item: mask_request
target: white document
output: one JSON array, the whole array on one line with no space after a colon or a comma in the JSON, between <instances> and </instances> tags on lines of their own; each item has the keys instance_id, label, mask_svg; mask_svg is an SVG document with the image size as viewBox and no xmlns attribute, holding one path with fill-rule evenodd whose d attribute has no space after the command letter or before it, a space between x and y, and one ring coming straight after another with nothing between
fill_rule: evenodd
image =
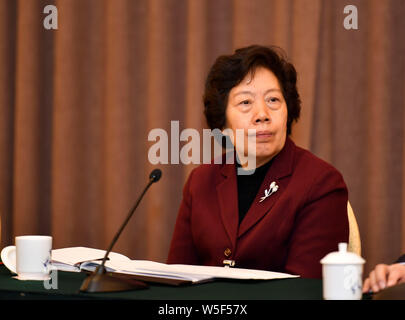
<instances>
[{"instance_id":1,"label":"white document","mask_svg":"<svg viewBox=\"0 0 405 320\"><path fill-rule=\"evenodd\" d=\"M237 268L174 264L168 264L145 260L131 260L127 257L121 254L111 252L105 264L107 271L126 274L130 274L155 278L159 278L189 281L193 283L198 283L218 279L263 280L294 278L300 276L283 273L260 270ZM100 265L106 251L102 250L83 247L74 247L52 250L52 265L62 271L73 271L80 272L81 270L94 271L97 266Z\"/></svg>"},{"instance_id":2,"label":"white document","mask_svg":"<svg viewBox=\"0 0 405 320\"><path fill-rule=\"evenodd\" d=\"M106 266L118 272L123 273L154 276L159 277L170 277L189 280L193 282L200 282L203 280L225 278L225 279L258 280L265 280L291 278L299 277L300 276L283 273L260 270L237 268L232 268L208 266L174 264L157 263L152 261L138 260L116 261L112 260L106 262Z\"/></svg>"},{"instance_id":3,"label":"white document","mask_svg":"<svg viewBox=\"0 0 405 320\"><path fill-rule=\"evenodd\" d=\"M106 252L105 250L83 247L71 247L67 248L57 249L52 250L51 256L52 262L52 266L57 268L57 270L63 271L67 271L80 272L84 268L90 268L96 266L100 264ZM119 261L124 260L131 260L124 255L113 252L110 252L108 259L111 260L115 260Z\"/></svg>"}]
</instances>

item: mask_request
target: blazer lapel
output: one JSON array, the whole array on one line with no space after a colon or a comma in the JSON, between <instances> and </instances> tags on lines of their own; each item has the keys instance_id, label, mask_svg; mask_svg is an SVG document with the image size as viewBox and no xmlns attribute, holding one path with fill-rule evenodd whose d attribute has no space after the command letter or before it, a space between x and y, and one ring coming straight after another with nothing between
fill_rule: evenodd
<instances>
[{"instance_id":1,"label":"blazer lapel","mask_svg":"<svg viewBox=\"0 0 405 320\"><path fill-rule=\"evenodd\" d=\"M242 221L238 233L238 237L241 236L251 228L262 218L268 213L277 201L284 191L287 185L286 183L281 183L280 181L287 176L291 175L292 171L294 156L294 152L295 144L287 137L284 148L280 152L273 160L273 162L265 177L257 195L245 217ZM278 190L274 193L266 198L261 203L260 200L265 194L265 190L270 188L270 184L274 181L278 186Z\"/></svg>"},{"instance_id":2,"label":"blazer lapel","mask_svg":"<svg viewBox=\"0 0 405 320\"><path fill-rule=\"evenodd\" d=\"M219 203L220 208L220 212L221 218L228 236L231 242L233 247L235 247L238 229L239 220L238 213L238 201L236 173L235 164L224 164L221 169L222 180L216 187L217 195Z\"/></svg>"}]
</instances>

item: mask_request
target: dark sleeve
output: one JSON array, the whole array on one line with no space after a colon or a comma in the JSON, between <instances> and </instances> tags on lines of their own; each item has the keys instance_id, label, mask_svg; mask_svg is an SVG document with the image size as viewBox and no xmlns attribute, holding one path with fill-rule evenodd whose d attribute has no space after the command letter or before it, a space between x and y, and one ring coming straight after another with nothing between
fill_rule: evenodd
<instances>
[{"instance_id":1,"label":"dark sleeve","mask_svg":"<svg viewBox=\"0 0 405 320\"><path fill-rule=\"evenodd\" d=\"M404 254L398 258L396 262L397 263L405 263L405 254Z\"/></svg>"},{"instance_id":2,"label":"dark sleeve","mask_svg":"<svg viewBox=\"0 0 405 320\"><path fill-rule=\"evenodd\" d=\"M193 169L183 189L183 197L178 214L172 239L167 260L167 264L198 264L198 259L192 237L191 218L191 209L192 201L190 188L191 188L192 175L194 171Z\"/></svg>"},{"instance_id":3,"label":"dark sleeve","mask_svg":"<svg viewBox=\"0 0 405 320\"><path fill-rule=\"evenodd\" d=\"M324 256L333 251L338 251L338 242L348 242L349 232L349 226L347 212L347 199L348 201L347 189L342 177L339 172L333 169L326 172L316 179L309 192L307 200L305 204L298 214L296 219L292 237L291 237L286 265L286 272L299 275L304 278L322 278L322 267L320 261Z\"/></svg>"}]
</instances>

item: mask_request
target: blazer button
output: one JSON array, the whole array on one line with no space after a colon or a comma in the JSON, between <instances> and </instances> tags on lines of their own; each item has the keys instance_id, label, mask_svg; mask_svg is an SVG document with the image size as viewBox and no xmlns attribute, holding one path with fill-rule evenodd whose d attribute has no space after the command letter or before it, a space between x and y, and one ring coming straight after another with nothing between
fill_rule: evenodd
<instances>
[{"instance_id":1,"label":"blazer button","mask_svg":"<svg viewBox=\"0 0 405 320\"><path fill-rule=\"evenodd\" d=\"M224 254L227 258L228 257L231 255L232 251L228 248L226 248L224 252Z\"/></svg>"}]
</instances>

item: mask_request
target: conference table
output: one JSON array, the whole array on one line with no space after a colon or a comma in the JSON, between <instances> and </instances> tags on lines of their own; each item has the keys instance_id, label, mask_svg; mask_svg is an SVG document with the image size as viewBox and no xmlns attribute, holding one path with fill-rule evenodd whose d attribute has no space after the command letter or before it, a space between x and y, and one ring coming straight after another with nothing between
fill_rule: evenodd
<instances>
[{"instance_id":1,"label":"conference table","mask_svg":"<svg viewBox=\"0 0 405 320\"><path fill-rule=\"evenodd\" d=\"M143 289L118 292L88 293L79 291L83 280L87 277L87 273L58 271L57 276L57 282L47 288L42 281L19 281L0 261L0 300L11 299L25 299L96 300L100 299L117 300L322 300L322 279L291 278L268 280L250 280L218 279L205 283L180 285L176 286L151 282L147 282L147 288ZM363 295L363 300L371 300L371 295Z\"/></svg>"},{"instance_id":2,"label":"conference table","mask_svg":"<svg viewBox=\"0 0 405 320\"><path fill-rule=\"evenodd\" d=\"M22 281L15 279L13 275L4 265L0 265L0 299L46 299L95 300L99 299L144 300L322 300L322 281L318 279L311 279L295 278L271 280L216 280L206 283L176 286L154 283L148 283L147 289L120 292L98 293L88 293L80 292L80 287L87 274L82 272L68 272L58 271L55 288L46 289L43 281Z\"/></svg>"},{"instance_id":3,"label":"conference table","mask_svg":"<svg viewBox=\"0 0 405 320\"><path fill-rule=\"evenodd\" d=\"M60 310L65 315L70 312L74 317L81 308L94 316L94 312L103 313L104 308L112 309L111 303L119 303L119 310L127 309L128 312L140 312L151 315L141 317L141 319L190 319L191 316L168 317L169 308L192 307L196 318L211 319L205 315L201 316L203 305L217 308L212 310L220 312L222 307L227 309L222 309L236 311L235 307L241 307L238 312L248 310L243 318L241 314L230 318L244 319L249 315L249 319L258 319L269 310L274 311L277 307L280 311L297 312L301 313L304 308L311 311L325 309L335 308L333 312L346 312L339 302L322 301L322 279L314 279L295 278L266 280L235 280L217 279L213 281L199 284L189 284L177 286L148 282L145 289L116 292L94 293L80 292L80 288L87 274L83 272L69 272L57 271L57 282L52 283L51 287L47 289L43 281L23 281L15 279L13 274L0 262L0 303L9 305L20 311L25 310L32 316L34 307L39 308L37 313L42 314L45 302L47 307L53 303L62 303ZM363 300L371 301L373 305L367 304L367 309L374 306L373 296L363 294ZM354 301L352 306L365 307L364 303ZM23 305L30 303L27 308L19 307L21 301ZM90 303L89 308L83 308L83 303ZM79 303L79 308L75 308L75 303ZM160 316L160 312L167 313ZM403 298L405 293L401 292Z\"/></svg>"}]
</instances>

